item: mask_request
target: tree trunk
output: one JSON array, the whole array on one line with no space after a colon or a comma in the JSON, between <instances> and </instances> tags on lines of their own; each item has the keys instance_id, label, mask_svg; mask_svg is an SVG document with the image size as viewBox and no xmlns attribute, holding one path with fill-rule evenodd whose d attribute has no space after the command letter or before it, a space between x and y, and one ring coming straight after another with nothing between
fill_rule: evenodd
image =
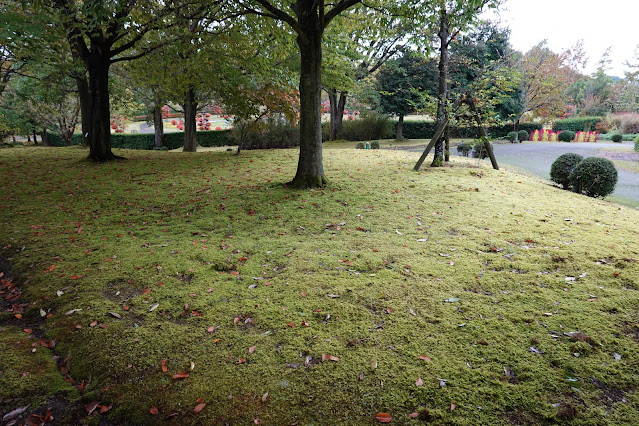
<instances>
[{"instance_id":1,"label":"tree trunk","mask_svg":"<svg viewBox=\"0 0 639 426\"><path fill-rule=\"evenodd\" d=\"M41 137L43 146L47 146L49 145L47 129L46 127L43 127L41 133Z\"/></svg>"},{"instance_id":2,"label":"tree trunk","mask_svg":"<svg viewBox=\"0 0 639 426\"><path fill-rule=\"evenodd\" d=\"M328 182L324 175L322 153L321 116L321 74L322 52L322 25L317 15L311 11L311 7L298 13L300 27L305 30L305 37L298 36L297 41L301 55L301 70L299 87L300 97L300 153L296 175L289 185L302 188L317 187L325 186Z\"/></svg>"},{"instance_id":3,"label":"tree trunk","mask_svg":"<svg viewBox=\"0 0 639 426\"><path fill-rule=\"evenodd\" d=\"M445 121L447 117L446 105L447 95L447 80L449 60L448 49L449 38L450 34L449 30L448 15L443 3L440 12L440 26L438 34L440 41L439 79L438 94L437 122L441 123ZM444 143L445 137L441 136L435 145L434 158L431 167L438 167L444 165Z\"/></svg>"},{"instance_id":4,"label":"tree trunk","mask_svg":"<svg viewBox=\"0 0 639 426\"><path fill-rule=\"evenodd\" d=\"M88 147L89 145L89 139L88 137L91 132L91 100L89 92L89 87L87 79L82 76L75 75L74 78L76 82L80 104L80 113L82 133L82 140L83 146Z\"/></svg>"},{"instance_id":5,"label":"tree trunk","mask_svg":"<svg viewBox=\"0 0 639 426\"><path fill-rule=\"evenodd\" d=\"M192 86L186 93L185 98L185 102L183 106L184 114L184 141L183 152L196 152L197 150L196 124L197 104L195 97L195 90Z\"/></svg>"},{"instance_id":6,"label":"tree trunk","mask_svg":"<svg viewBox=\"0 0 639 426\"><path fill-rule=\"evenodd\" d=\"M34 126L32 130L33 131L33 135L34 145L38 145L37 138L37 134L36 129Z\"/></svg>"},{"instance_id":7,"label":"tree trunk","mask_svg":"<svg viewBox=\"0 0 639 426\"><path fill-rule=\"evenodd\" d=\"M345 91L339 92L339 98L337 97L338 91L334 89L329 93L330 111L330 127L331 131L330 136L330 140L338 140L343 139L343 118L348 92Z\"/></svg>"},{"instance_id":8,"label":"tree trunk","mask_svg":"<svg viewBox=\"0 0 639 426\"><path fill-rule=\"evenodd\" d=\"M89 132L82 132L88 133L89 153L89 159L98 162L103 162L113 160L119 158L112 153L111 147L110 111L109 88L109 72L110 60L99 55L100 47L93 46L92 51L97 53L93 53L87 58L86 63L89 76L89 94L90 102L89 106L90 114L90 128ZM83 107L83 114L85 110Z\"/></svg>"},{"instance_id":9,"label":"tree trunk","mask_svg":"<svg viewBox=\"0 0 639 426\"><path fill-rule=\"evenodd\" d=\"M159 148L165 145L165 140L163 124L162 113L162 107L158 98L156 97L153 112L153 118L155 138L155 147Z\"/></svg>"},{"instance_id":10,"label":"tree trunk","mask_svg":"<svg viewBox=\"0 0 639 426\"><path fill-rule=\"evenodd\" d=\"M403 141L404 139L403 135L404 115L399 115L399 120L397 125L396 136L396 140L399 141Z\"/></svg>"}]
</instances>

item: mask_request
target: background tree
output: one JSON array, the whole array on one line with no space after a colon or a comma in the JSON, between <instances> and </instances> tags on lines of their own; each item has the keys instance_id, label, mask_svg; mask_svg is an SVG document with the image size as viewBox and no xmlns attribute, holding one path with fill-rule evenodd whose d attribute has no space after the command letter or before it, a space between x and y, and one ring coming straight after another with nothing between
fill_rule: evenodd
<instances>
[{"instance_id":1,"label":"background tree","mask_svg":"<svg viewBox=\"0 0 639 426\"><path fill-rule=\"evenodd\" d=\"M415 52L405 51L402 56L397 59L389 61L382 67L376 77L376 90L379 94L378 103L378 108L381 112L398 116L398 121L396 133L396 140L403 140L403 127L404 117L422 106L419 92L424 92L433 97L437 95L437 61L427 59Z\"/></svg>"},{"instance_id":2,"label":"background tree","mask_svg":"<svg viewBox=\"0 0 639 426\"><path fill-rule=\"evenodd\" d=\"M566 52L559 54L552 52L546 45L546 41L542 41L522 56L517 66L522 75L522 82L520 87L522 98L522 109L516 114L515 130L518 130L518 125L522 115L529 112L538 117L549 120L562 115L566 110L567 100L564 94L571 83L573 73L566 62L567 58Z\"/></svg>"}]
</instances>

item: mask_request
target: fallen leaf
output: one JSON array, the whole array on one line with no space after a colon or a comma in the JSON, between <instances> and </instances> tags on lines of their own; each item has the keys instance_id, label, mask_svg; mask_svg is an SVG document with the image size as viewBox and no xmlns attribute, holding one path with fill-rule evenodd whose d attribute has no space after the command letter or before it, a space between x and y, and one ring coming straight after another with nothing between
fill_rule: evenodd
<instances>
[{"instance_id":1,"label":"fallen leaf","mask_svg":"<svg viewBox=\"0 0 639 426\"><path fill-rule=\"evenodd\" d=\"M150 307L149 312L151 312L155 310L159 305L157 302L156 304L154 304Z\"/></svg>"},{"instance_id":2,"label":"fallen leaf","mask_svg":"<svg viewBox=\"0 0 639 426\"><path fill-rule=\"evenodd\" d=\"M252 346L248 349L249 354L253 354L255 351L257 347L256 345Z\"/></svg>"},{"instance_id":3,"label":"fallen leaf","mask_svg":"<svg viewBox=\"0 0 639 426\"><path fill-rule=\"evenodd\" d=\"M240 357L236 363L237 364L242 364L246 362L246 359Z\"/></svg>"},{"instance_id":4,"label":"fallen leaf","mask_svg":"<svg viewBox=\"0 0 639 426\"><path fill-rule=\"evenodd\" d=\"M83 275L71 275L68 279L75 280L83 278Z\"/></svg>"},{"instance_id":5,"label":"fallen leaf","mask_svg":"<svg viewBox=\"0 0 639 426\"><path fill-rule=\"evenodd\" d=\"M166 362L168 360L164 359L161 362L161 368L163 372L167 372L168 368L167 369Z\"/></svg>"},{"instance_id":6,"label":"fallen leaf","mask_svg":"<svg viewBox=\"0 0 639 426\"><path fill-rule=\"evenodd\" d=\"M23 329L24 332L30 335L31 334L33 333L33 330L29 328L27 328Z\"/></svg>"},{"instance_id":7,"label":"fallen leaf","mask_svg":"<svg viewBox=\"0 0 639 426\"><path fill-rule=\"evenodd\" d=\"M420 376L416 381L415 384L418 387L424 386L422 385L424 384L422 379L421 378Z\"/></svg>"},{"instance_id":8,"label":"fallen leaf","mask_svg":"<svg viewBox=\"0 0 639 426\"><path fill-rule=\"evenodd\" d=\"M418 359L419 358L421 360L428 361L426 362L430 362L432 361L430 357L423 355L419 355Z\"/></svg>"},{"instance_id":9,"label":"fallen leaf","mask_svg":"<svg viewBox=\"0 0 639 426\"><path fill-rule=\"evenodd\" d=\"M195 363L193 362L191 362L190 365L190 370L193 371L195 367Z\"/></svg>"},{"instance_id":10,"label":"fallen leaf","mask_svg":"<svg viewBox=\"0 0 639 426\"><path fill-rule=\"evenodd\" d=\"M333 298L338 298L341 296L334 294L327 294L328 297Z\"/></svg>"},{"instance_id":11,"label":"fallen leaf","mask_svg":"<svg viewBox=\"0 0 639 426\"><path fill-rule=\"evenodd\" d=\"M451 303L458 302L462 299L461 298L453 297L454 298L449 298L444 300L445 303Z\"/></svg>"},{"instance_id":12,"label":"fallen leaf","mask_svg":"<svg viewBox=\"0 0 639 426\"><path fill-rule=\"evenodd\" d=\"M178 373L174 374L172 378L175 379L184 379L189 377L190 376L189 373L183 372Z\"/></svg>"},{"instance_id":13,"label":"fallen leaf","mask_svg":"<svg viewBox=\"0 0 639 426\"><path fill-rule=\"evenodd\" d=\"M112 408L112 404L108 405L101 405L99 411L102 414L107 412Z\"/></svg>"},{"instance_id":14,"label":"fallen leaf","mask_svg":"<svg viewBox=\"0 0 639 426\"><path fill-rule=\"evenodd\" d=\"M88 415L90 415L98 408L99 404L99 402L95 401L97 402L92 402L85 405L85 410L86 410Z\"/></svg>"},{"instance_id":15,"label":"fallen leaf","mask_svg":"<svg viewBox=\"0 0 639 426\"><path fill-rule=\"evenodd\" d=\"M97 320L95 320L88 325L91 327L95 327L97 324Z\"/></svg>"},{"instance_id":16,"label":"fallen leaf","mask_svg":"<svg viewBox=\"0 0 639 426\"><path fill-rule=\"evenodd\" d=\"M207 403L200 403L196 405L193 410L195 413L199 413L200 412L205 408L206 404Z\"/></svg>"},{"instance_id":17,"label":"fallen leaf","mask_svg":"<svg viewBox=\"0 0 639 426\"><path fill-rule=\"evenodd\" d=\"M390 414L386 413L378 413L375 417L375 419L381 423L390 423L393 419L393 418Z\"/></svg>"},{"instance_id":18,"label":"fallen leaf","mask_svg":"<svg viewBox=\"0 0 639 426\"><path fill-rule=\"evenodd\" d=\"M420 413L418 412L413 412L409 414L409 417L414 418L418 418L420 415Z\"/></svg>"},{"instance_id":19,"label":"fallen leaf","mask_svg":"<svg viewBox=\"0 0 639 426\"><path fill-rule=\"evenodd\" d=\"M15 317L16 318L20 320L24 317L22 317L22 314L16 314L14 315Z\"/></svg>"},{"instance_id":20,"label":"fallen leaf","mask_svg":"<svg viewBox=\"0 0 639 426\"><path fill-rule=\"evenodd\" d=\"M372 361L371 359L370 366L372 369L376 369L378 367L378 363L376 359L373 359Z\"/></svg>"},{"instance_id":21,"label":"fallen leaf","mask_svg":"<svg viewBox=\"0 0 639 426\"><path fill-rule=\"evenodd\" d=\"M122 319L122 316L119 314L115 312L109 312L110 315L118 319Z\"/></svg>"},{"instance_id":22,"label":"fallen leaf","mask_svg":"<svg viewBox=\"0 0 639 426\"><path fill-rule=\"evenodd\" d=\"M456 406L456 404L452 403L450 405L450 410L453 411L455 410Z\"/></svg>"},{"instance_id":23,"label":"fallen leaf","mask_svg":"<svg viewBox=\"0 0 639 426\"><path fill-rule=\"evenodd\" d=\"M154 406L149 409L150 414L155 415L157 415L159 411L158 411L157 407Z\"/></svg>"},{"instance_id":24,"label":"fallen leaf","mask_svg":"<svg viewBox=\"0 0 639 426\"><path fill-rule=\"evenodd\" d=\"M263 401L261 402L266 402L266 401L268 397L268 392L264 394L261 399Z\"/></svg>"},{"instance_id":25,"label":"fallen leaf","mask_svg":"<svg viewBox=\"0 0 639 426\"><path fill-rule=\"evenodd\" d=\"M20 407L11 411L3 416L2 421L7 421L15 418L26 411L30 406L31 405L27 405L27 406Z\"/></svg>"},{"instance_id":26,"label":"fallen leaf","mask_svg":"<svg viewBox=\"0 0 639 426\"><path fill-rule=\"evenodd\" d=\"M148 294L152 291L150 290L152 289L149 288L145 289L141 294L143 295Z\"/></svg>"},{"instance_id":27,"label":"fallen leaf","mask_svg":"<svg viewBox=\"0 0 639 426\"><path fill-rule=\"evenodd\" d=\"M262 423L261 419L257 418L253 420L254 424L259 425Z\"/></svg>"}]
</instances>

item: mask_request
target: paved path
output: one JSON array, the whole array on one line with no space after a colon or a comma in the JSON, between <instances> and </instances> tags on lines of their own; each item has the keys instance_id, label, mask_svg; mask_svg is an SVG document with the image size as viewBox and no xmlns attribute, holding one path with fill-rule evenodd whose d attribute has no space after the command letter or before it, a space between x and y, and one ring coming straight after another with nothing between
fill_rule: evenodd
<instances>
[{"instance_id":1,"label":"paved path","mask_svg":"<svg viewBox=\"0 0 639 426\"><path fill-rule=\"evenodd\" d=\"M607 142L595 143L573 143L550 142L544 143L502 144L494 145L495 154L499 164L508 164L524 169L543 178L550 179L550 168L555 159L561 155L570 152L578 154L584 157L599 156L599 152L602 148L611 147L620 147L618 143ZM618 169L619 180L612 195L632 200L639 201L639 174Z\"/></svg>"}]
</instances>

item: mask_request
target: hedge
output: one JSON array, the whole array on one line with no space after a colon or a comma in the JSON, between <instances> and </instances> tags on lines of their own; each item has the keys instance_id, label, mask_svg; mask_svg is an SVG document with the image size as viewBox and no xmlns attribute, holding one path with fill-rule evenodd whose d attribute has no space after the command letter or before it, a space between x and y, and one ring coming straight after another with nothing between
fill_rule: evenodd
<instances>
[{"instance_id":1,"label":"hedge","mask_svg":"<svg viewBox=\"0 0 639 426\"><path fill-rule=\"evenodd\" d=\"M117 148L147 150L152 150L155 146L155 135L151 133L129 134L111 134L111 148ZM230 138L231 130L220 130L216 131L211 131L197 132L197 139L200 146L209 147L232 145L233 141ZM165 133L165 146L169 149L175 149L183 146L184 132L175 132L173 133ZM49 145L58 147L67 146L59 134L48 132ZM74 146L82 144L82 137L78 134L74 134L72 138Z\"/></svg>"},{"instance_id":2,"label":"hedge","mask_svg":"<svg viewBox=\"0 0 639 426\"><path fill-rule=\"evenodd\" d=\"M431 121L404 121L403 136L409 139L431 139L435 132L436 128L436 123ZM461 127L453 126L450 131L450 136L454 138L476 138L478 135L478 130L476 126ZM494 138L501 138L513 130L513 124L507 124L503 125L493 126L486 127L489 137ZM520 123L519 130L526 130L529 134L533 131L542 129L542 125L535 123ZM397 122L394 126L396 130Z\"/></svg>"},{"instance_id":3,"label":"hedge","mask_svg":"<svg viewBox=\"0 0 639 426\"><path fill-rule=\"evenodd\" d=\"M613 132L609 132L611 133L601 134L599 140L602 141L612 141L612 137L615 133ZM622 134L622 141L633 141L638 135L636 134Z\"/></svg>"},{"instance_id":4,"label":"hedge","mask_svg":"<svg viewBox=\"0 0 639 426\"><path fill-rule=\"evenodd\" d=\"M580 117L570 118L558 120L554 123L553 128L556 131L566 130L570 130L574 132L583 131L594 131L597 123L601 121L605 117L595 116L589 117Z\"/></svg>"}]
</instances>

